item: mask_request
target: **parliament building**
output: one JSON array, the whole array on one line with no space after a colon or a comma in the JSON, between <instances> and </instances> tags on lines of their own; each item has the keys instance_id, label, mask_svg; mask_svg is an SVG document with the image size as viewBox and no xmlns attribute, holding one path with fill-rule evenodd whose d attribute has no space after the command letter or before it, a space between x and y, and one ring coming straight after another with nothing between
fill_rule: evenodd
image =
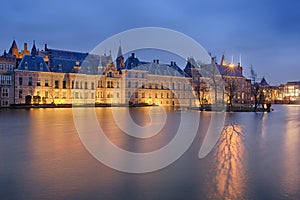
<instances>
[{"instance_id":1,"label":"parliament building","mask_svg":"<svg viewBox=\"0 0 300 200\"><path fill-rule=\"evenodd\" d=\"M151 105L197 107L201 105L207 105L212 104L215 100L211 78L202 74L200 68L192 58L188 58L186 66L182 69L173 61L168 64L161 63L156 59L150 62L140 61L136 55L132 53L125 59L120 45L115 61L111 55L94 55L87 53L83 53L59 50L48 48L46 43L43 50L38 50L34 42L30 52L25 42L23 50L19 51L16 41L14 40L11 47L7 53L6 50L0 58L0 95L1 107L7 107L20 104L22 105L31 104L38 105L42 104L51 105L96 105L124 105L128 104L137 105ZM214 58L210 64L218 69L218 74L215 76L221 76L223 87L220 94L222 103L239 105L250 104L251 98L251 81L243 76L243 70L239 63L236 66L231 63L227 65L223 55L221 64L216 63Z\"/></svg>"}]
</instances>

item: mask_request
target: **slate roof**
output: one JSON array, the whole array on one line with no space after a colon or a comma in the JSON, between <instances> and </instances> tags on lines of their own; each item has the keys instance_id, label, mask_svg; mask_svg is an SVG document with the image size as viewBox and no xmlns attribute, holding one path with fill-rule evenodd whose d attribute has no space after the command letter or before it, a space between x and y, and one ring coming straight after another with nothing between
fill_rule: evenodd
<instances>
[{"instance_id":1,"label":"slate roof","mask_svg":"<svg viewBox=\"0 0 300 200\"><path fill-rule=\"evenodd\" d=\"M166 76L185 76L185 74L183 70L175 64L175 63L171 65L169 64L162 64L151 62L147 62L141 61L133 55L131 55L131 56L127 58L125 62L124 67L121 68L121 70L125 69L129 70L133 69L135 70L139 70L148 71L149 74L159 75Z\"/></svg>"},{"instance_id":2,"label":"slate roof","mask_svg":"<svg viewBox=\"0 0 300 200\"><path fill-rule=\"evenodd\" d=\"M89 53L84 53L67 51L51 49L47 49L47 51L43 52L44 54L48 56L49 60L49 66L51 70L51 71L56 72L69 73L74 72L73 69L73 68L79 61L79 67L87 56L88 54Z\"/></svg>"},{"instance_id":3,"label":"slate roof","mask_svg":"<svg viewBox=\"0 0 300 200\"><path fill-rule=\"evenodd\" d=\"M126 60L123 67L120 69L136 69L137 67L137 66L142 64L139 60L138 58L134 57L134 53L133 55L129 56Z\"/></svg>"},{"instance_id":4,"label":"slate roof","mask_svg":"<svg viewBox=\"0 0 300 200\"><path fill-rule=\"evenodd\" d=\"M187 63L184 69L184 71L188 77L192 77L193 73L195 75L200 75L199 70L192 70L195 69L199 69L199 68L194 59L192 58L188 58Z\"/></svg>"},{"instance_id":5,"label":"slate roof","mask_svg":"<svg viewBox=\"0 0 300 200\"><path fill-rule=\"evenodd\" d=\"M20 62L17 69L20 70L35 71L50 72L48 65L45 62L42 56L26 55L24 55L24 56Z\"/></svg>"},{"instance_id":6,"label":"slate roof","mask_svg":"<svg viewBox=\"0 0 300 200\"><path fill-rule=\"evenodd\" d=\"M236 66L232 67L232 68L228 66L225 66L219 65L218 64L216 65L219 71L222 76L229 76L244 77L242 74L242 70L240 69L238 69L240 68Z\"/></svg>"}]
</instances>

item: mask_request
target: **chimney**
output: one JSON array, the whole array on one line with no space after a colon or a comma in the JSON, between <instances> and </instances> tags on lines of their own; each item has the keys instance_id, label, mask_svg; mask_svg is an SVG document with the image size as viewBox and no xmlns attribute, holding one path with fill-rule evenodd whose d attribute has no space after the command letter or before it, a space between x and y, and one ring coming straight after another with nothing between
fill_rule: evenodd
<instances>
[{"instance_id":1,"label":"chimney","mask_svg":"<svg viewBox=\"0 0 300 200\"><path fill-rule=\"evenodd\" d=\"M48 48L46 43L44 48L46 48L43 50L47 51L48 49Z\"/></svg>"},{"instance_id":2,"label":"chimney","mask_svg":"<svg viewBox=\"0 0 300 200\"><path fill-rule=\"evenodd\" d=\"M173 61L171 61L171 66L173 66Z\"/></svg>"},{"instance_id":3,"label":"chimney","mask_svg":"<svg viewBox=\"0 0 300 200\"><path fill-rule=\"evenodd\" d=\"M157 60L153 59L153 63L156 63L156 61Z\"/></svg>"},{"instance_id":4,"label":"chimney","mask_svg":"<svg viewBox=\"0 0 300 200\"><path fill-rule=\"evenodd\" d=\"M28 51L27 47L27 43L24 43L24 51Z\"/></svg>"},{"instance_id":5,"label":"chimney","mask_svg":"<svg viewBox=\"0 0 300 200\"><path fill-rule=\"evenodd\" d=\"M173 62L173 65L176 66L176 62Z\"/></svg>"},{"instance_id":6,"label":"chimney","mask_svg":"<svg viewBox=\"0 0 300 200\"><path fill-rule=\"evenodd\" d=\"M243 70L240 64L240 62L238 62L238 64L237 68L242 75L242 73Z\"/></svg>"},{"instance_id":7,"label":"chimney","mask_svg":"<svg viewBox=\"0 0 300 200\"><path fill-rule=\"evenodd\" d=\"M133 59L135 57L135 53L132 53L131 56Z\"/></svg>"},{"instance_id":8,"label":"chimney","mask_svg":"<svg viewBox=\"0 0 300 200\"><path fill-rule=\"evenodd\" d=\"M159 64L159 59L156 60L157 64Z\"/></svg>"}]
</instances>

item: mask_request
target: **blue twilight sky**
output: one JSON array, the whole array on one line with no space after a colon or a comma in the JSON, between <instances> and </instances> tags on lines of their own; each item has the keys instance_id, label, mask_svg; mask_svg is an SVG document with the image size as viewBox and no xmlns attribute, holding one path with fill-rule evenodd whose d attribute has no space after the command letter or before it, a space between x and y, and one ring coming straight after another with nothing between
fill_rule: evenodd
<instances>
[{"instance_id":1,"label":"blue twilight sky","mask_svg":"<svg viewBox=\"0 0 300 200\"><path fill-rule=\"evenodd\" d=\"M193 38L220 61L221 56L224 52L228 62L233 58L237 62L241 53L242 63L247 77L250 73L251 64L260 76L265 76L268 81L273 84L294 80L300 80L300 1L293 0L289 1L275 0L254 0L250 1L236 0L207 0L179 1L175 0L127 1L115 1L111 0L103 1L65 1L61 0L43 1L34 0L30 1L13 0L11 1L1 1L0 6L0 50L9 49L14 37L20 49L26 41L31 49L33 39L37 42L38 48L42 49L45 42L51 48L88 52L94 48L100 42L113 35L126 30L139 27L154 26L172 29L183 33Z\"/></svg>"}]
</instances>

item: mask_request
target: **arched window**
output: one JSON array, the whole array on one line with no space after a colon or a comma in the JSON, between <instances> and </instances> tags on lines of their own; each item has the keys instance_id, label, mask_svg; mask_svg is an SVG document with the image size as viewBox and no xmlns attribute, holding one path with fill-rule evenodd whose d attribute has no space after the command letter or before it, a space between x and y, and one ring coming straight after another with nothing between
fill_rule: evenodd
<instances>
[{"instance_id":1,"label":"arched window","mask_svg":"<svg viewBox=\"0 0 300 200\"><path fill-rule=\"evenodd\" d=\"M110 72L112 71L108 72L107 77L114 77L112 72Z\"/></svg>"}]
</instances>

